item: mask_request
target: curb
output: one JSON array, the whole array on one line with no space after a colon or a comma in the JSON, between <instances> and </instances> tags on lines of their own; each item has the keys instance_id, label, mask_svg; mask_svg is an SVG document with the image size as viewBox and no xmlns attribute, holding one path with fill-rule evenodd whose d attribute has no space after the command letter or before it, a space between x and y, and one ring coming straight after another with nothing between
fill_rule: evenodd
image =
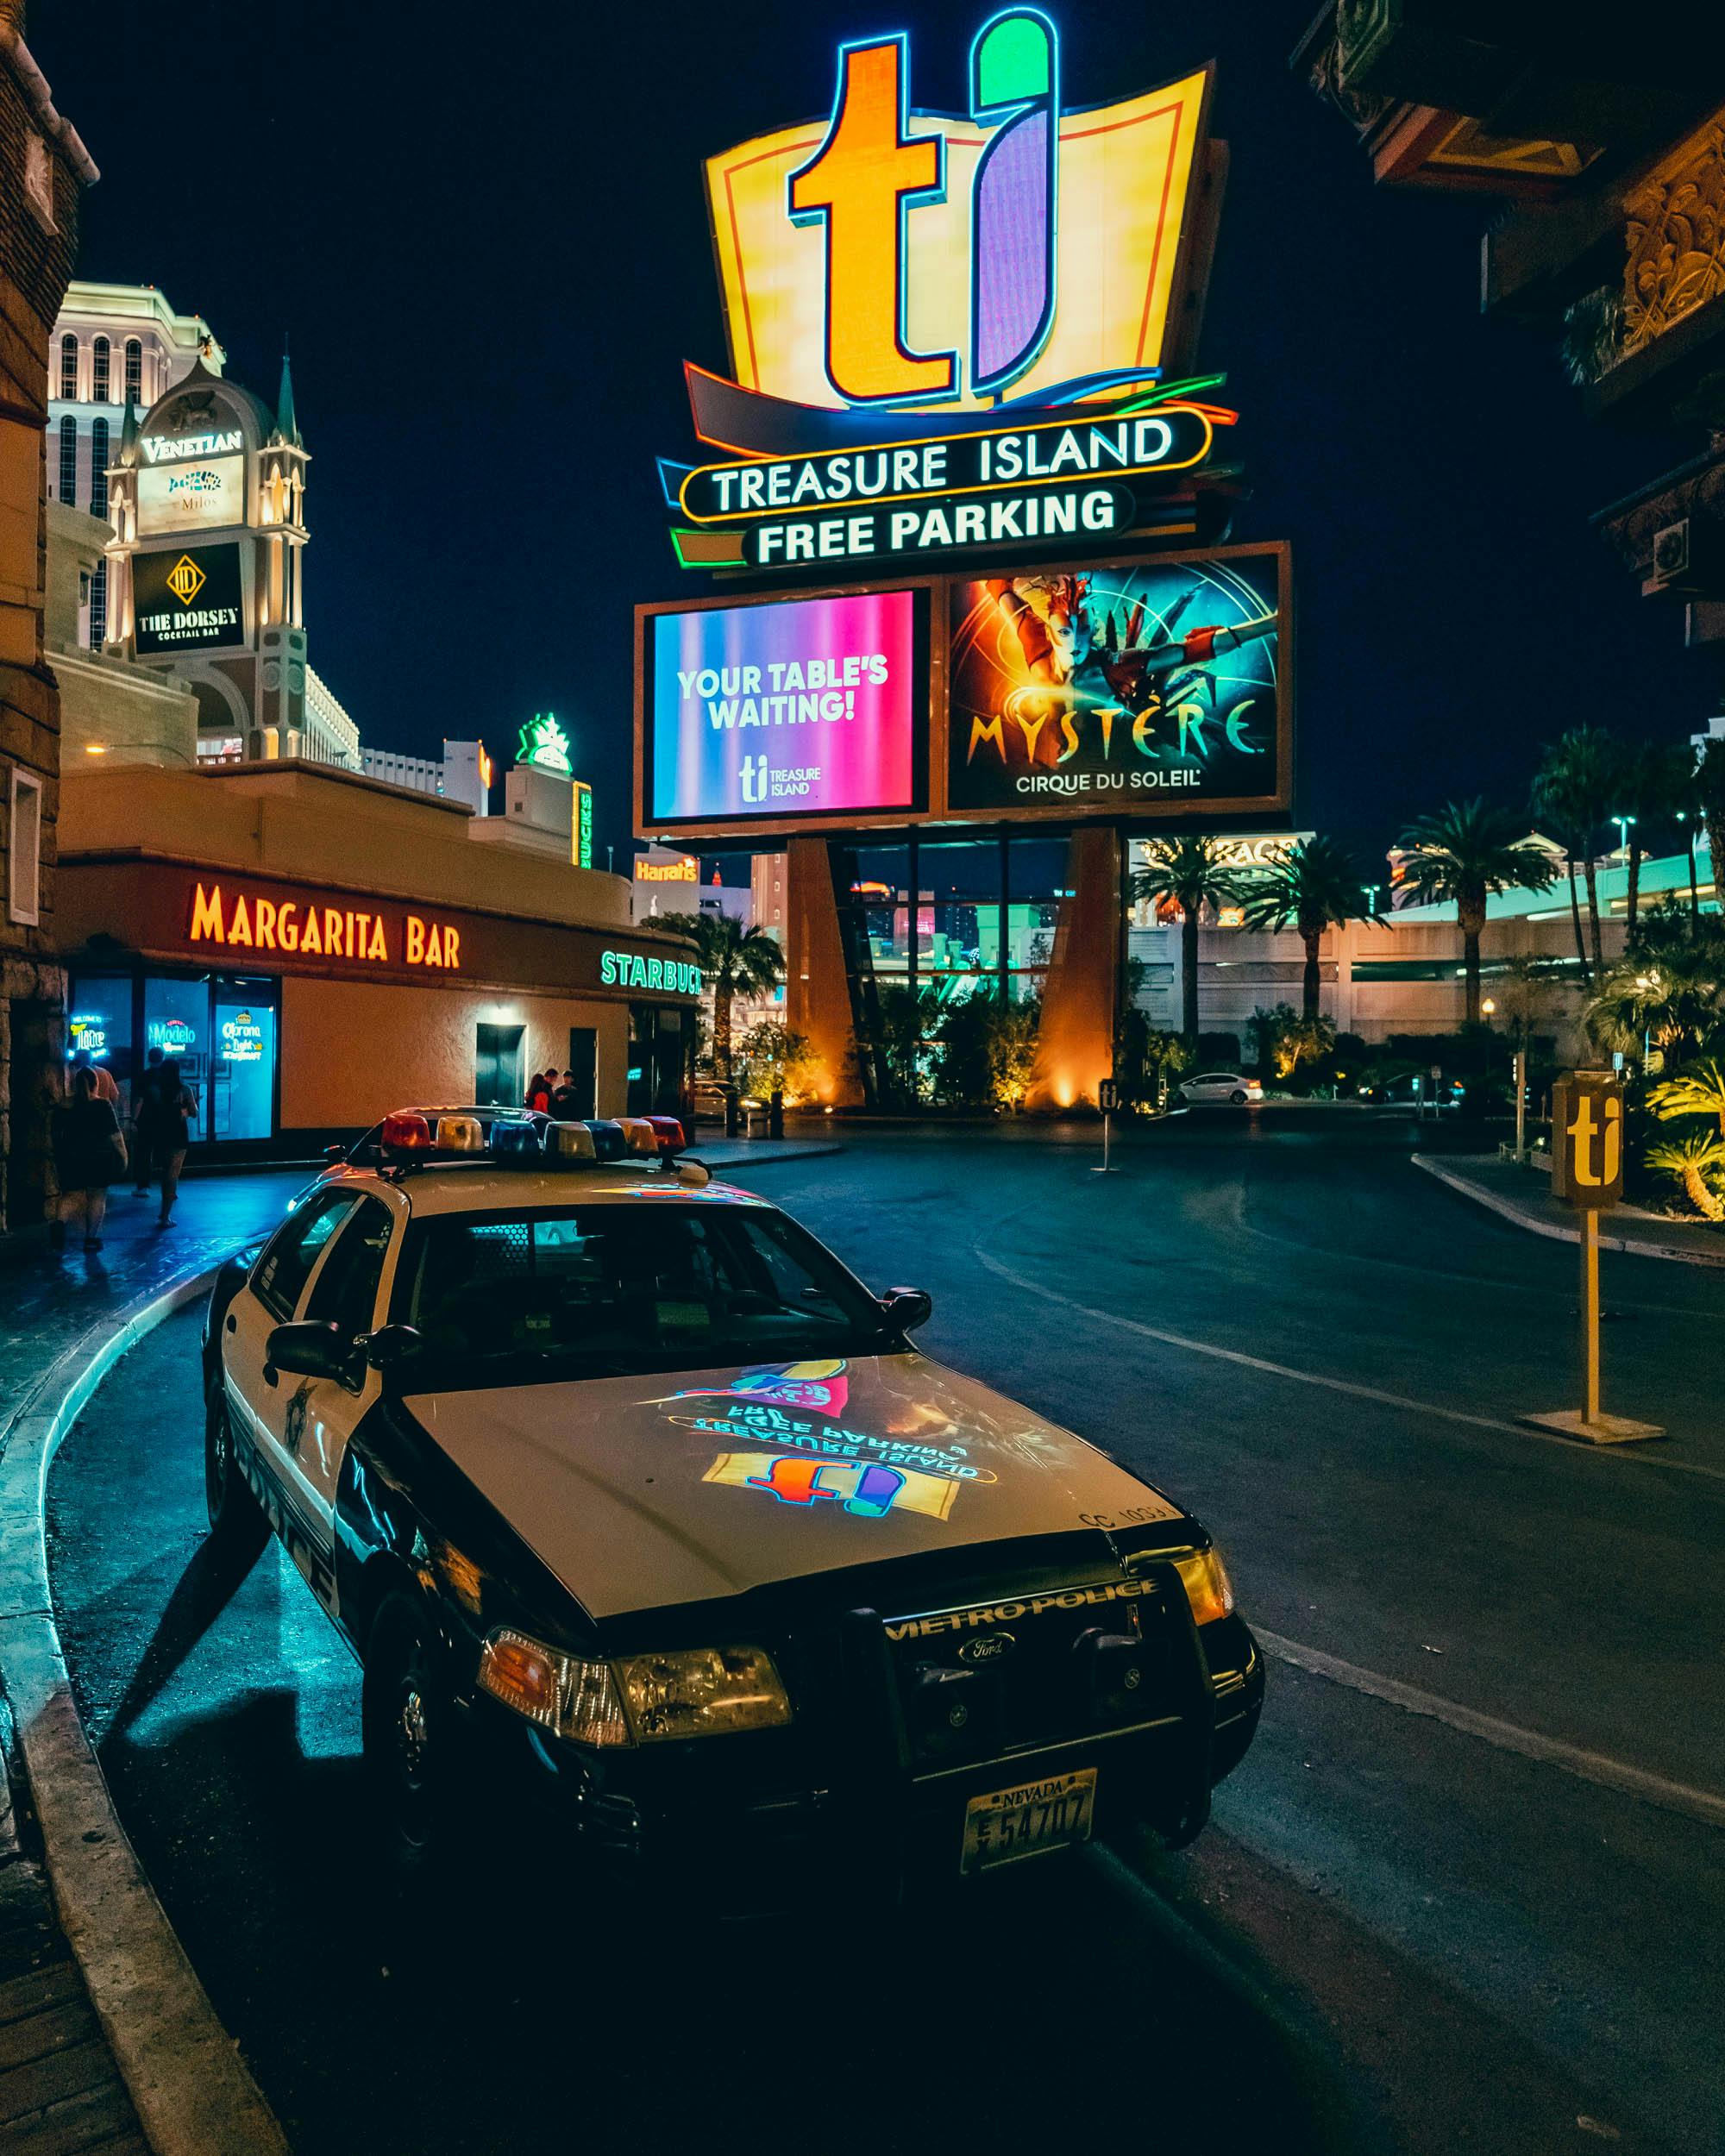
<instances>
[{"instance_id":1,"label":"curb","mask_svg":"<svg viewBox=\"0 0 1725 2156\"><path fill-rule=\"evenodd\" d=\"M57 1449L109 1369L143 1336L207 1290L215 1269L204 1269L138 1300L74 1343L51 1366L12 1421L0 1462L0 1673L28 1782L57 1912L104 2034L155 2156L289 2156L285 2135L215 2012L129 1843L77 1711L53 1613L43 1529L47 1476Z\"/></svg>"},{"instance_id":2,"label":"curb","mask_svg":"<svg viewBox=\"0 0 1725 2156\"><path fill-rule=\"evenodd\" d=\"M1413 1164L1465 1197L1529 1232L1575 1245L1579 1244L1581 1232L1527 1214L1510 1200L1483 1188L1465 1177L1440 1164L1437 1157L1416 1152L1410 1156ZM1599 1248L1630 1255L1709 1268L1725 1268L1725 1251L1718 1255L1601 1232Z\"/></svg>"}]
</instances>

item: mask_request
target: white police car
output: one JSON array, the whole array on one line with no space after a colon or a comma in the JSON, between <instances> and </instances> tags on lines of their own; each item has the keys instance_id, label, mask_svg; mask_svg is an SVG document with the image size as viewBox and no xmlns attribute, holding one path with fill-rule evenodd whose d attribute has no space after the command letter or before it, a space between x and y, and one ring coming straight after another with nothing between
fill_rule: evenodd
<instances>
[{"instance_id":1,"label":"white police car","mask_svg":"<svg viewBox=\"0 0 1725 2156\"><path fill-rule=\"evenodd\" d=\"M1203 1825L1212 1789L1251 1741L1263 1695L1263 1664L1208 1535L1180 1507L1074 1435L915 1351L906 1336L930 1313L926 1295L901 1288L878 1299L782 1211L708 1179L668 1119L575 1125L464 1109L397 1113L313 1186L256 1257L226 1266L212 1296L205 1339L207 1501L213 1537L235 1562L249 1563L273 1530L363 1664L363 1743L398 1861L413 1866L531 1798L550 1803L568 1831L731 1904L773 1906L840 1837L866 1837L871 1883L982 1871L1142 1819L1179 1842Z\"/></svg>"}]
</instances>

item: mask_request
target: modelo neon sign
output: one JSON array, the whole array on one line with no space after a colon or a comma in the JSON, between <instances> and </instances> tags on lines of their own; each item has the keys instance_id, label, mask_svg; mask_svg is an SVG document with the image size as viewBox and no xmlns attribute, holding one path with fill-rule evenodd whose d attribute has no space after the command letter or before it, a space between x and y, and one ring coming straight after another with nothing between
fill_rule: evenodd
<instances>
[{"instance_id":1,"label":"modelo neon sign","mask_svg":"<svg viewBox=\"0 0 1725 2156\"><path fill-rule=\"evenodd\" d=\"M699 996L703 985L701 971L698 965L648 956L640 954L607 949L601 953L600 976L602 985L656 990L669 993Z\"/></svg>"},{"instance_id":2,"label":"modelo neon sign","mask_svg":"<svg viewBox=\"0 0 1725 2156\"><path fill-rule=\"evenodd\" d=\"M198 882L192 893L189 940L257 951L276 951L300 957L321 956L377 965L400 965L455 971L461 967L460 931L454 926L406 912L393 932L386 917L377 912L240 894L226 901L220 885Z\"/></svg>"}]
</instances>

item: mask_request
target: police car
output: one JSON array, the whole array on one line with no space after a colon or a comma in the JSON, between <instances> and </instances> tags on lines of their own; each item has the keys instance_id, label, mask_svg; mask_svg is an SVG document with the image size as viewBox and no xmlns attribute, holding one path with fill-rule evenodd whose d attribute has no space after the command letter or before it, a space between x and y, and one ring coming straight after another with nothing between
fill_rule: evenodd
<instances>
[{"instance_id":1,"label":"police car","mask_svg":"<svg viewBox=\"0 0 1725 2156\"><path fill-rule=\"evenodd\" d=\"M311 1186L262 1250L225 1266L211 1296L204 1346L207 1503L212 1537L230 1561L250 1563L273 1531L363 1664L363 1748L395 1860L410 1870L548 1804L569 1835L743 1907L773 1907L843 1848L866 1852L869 1890L982 1872L1143 1821L1178 1844L1205 1823L1212 1788L1245 1754L1260 1713L1263 1664L1208 1535L1180 1506L1076 1437L913 1348L929 1297L904 1288L877 1297L781 1209L710 1179L668 1118L573 1124L477 1109L398 1112Z\"/></svg>"}]
</instances>

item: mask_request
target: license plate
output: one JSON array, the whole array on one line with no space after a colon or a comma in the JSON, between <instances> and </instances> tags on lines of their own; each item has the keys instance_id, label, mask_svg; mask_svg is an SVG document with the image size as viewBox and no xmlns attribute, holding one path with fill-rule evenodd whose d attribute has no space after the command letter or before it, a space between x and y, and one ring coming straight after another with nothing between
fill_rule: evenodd
<instances>
[{"instance_id":1,"label":"license plate","mask_svg":"<svg viewBox=\"0 0 1725 2156\"><path fill-rule=\"evenodd\" d=\"M961 1872L969 1876L1054 1849L1087 1841L1091 1838L1097 1773L1092 1767L973 1797L966 1807Z\"/></svg>"}]
</instances>

